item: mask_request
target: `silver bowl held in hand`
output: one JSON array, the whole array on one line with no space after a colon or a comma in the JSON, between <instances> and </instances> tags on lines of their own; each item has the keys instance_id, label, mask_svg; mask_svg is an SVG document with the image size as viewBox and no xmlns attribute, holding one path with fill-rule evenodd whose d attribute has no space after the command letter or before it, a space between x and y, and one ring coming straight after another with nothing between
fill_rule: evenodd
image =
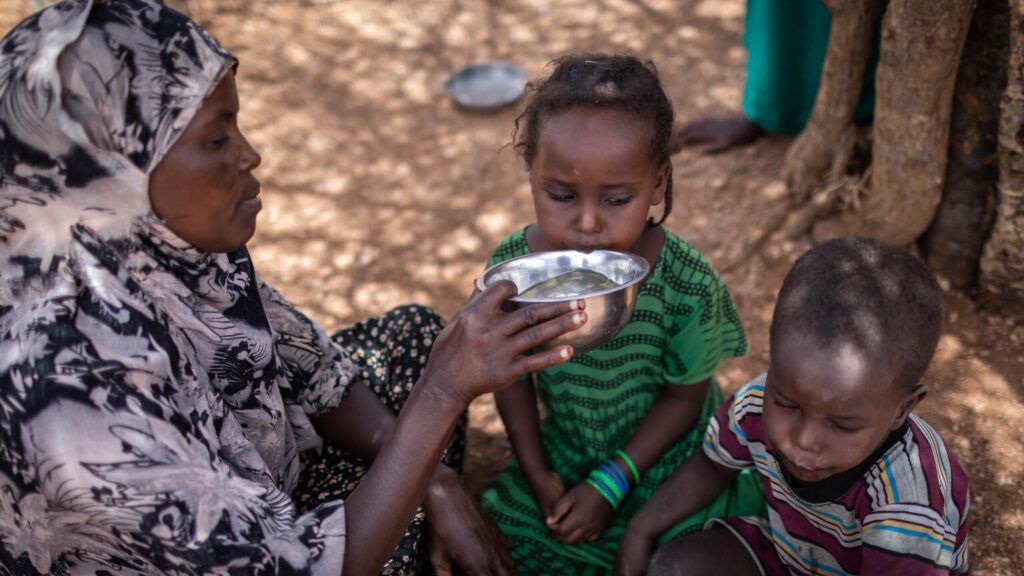
<instances>
[{"instance_id":1,"label":"silver bowl held in hand","mask_svg":"<svg viewBox=\"0 0 1024 576\"><path fill-rule=\"evenodd\" d=\"M562 250L534 253L505 261L487 269L476 281L478 289L484 290L498 281L505 280L514 282L519 294L508 301L515 310L536 303L584 299L588 320L581 328L556 338L540 347L546 349L568 344L578 353L596 349L611 339L629 321L640 286L649 273L650 265L644 258L631 253L602 250L587 253L573 250Z\"/></svg>"}]
</instances>

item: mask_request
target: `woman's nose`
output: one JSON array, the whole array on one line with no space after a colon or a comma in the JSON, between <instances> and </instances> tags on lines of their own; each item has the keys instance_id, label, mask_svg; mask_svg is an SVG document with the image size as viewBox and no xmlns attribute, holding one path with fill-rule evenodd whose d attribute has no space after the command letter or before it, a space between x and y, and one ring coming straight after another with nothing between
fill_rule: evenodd
<instances>
[{"instance_id":1,"label":"woman's nose","mask_svg":"<svg viewBox=\"0 0 1024 576\"><path fill-rule=\"evenodd\" d=\"M256 169L261 164L262 160L260 155L250 143L244 135L240 135L242 143L242 152L240 158L240 166L243 171L251 171Z\"/></svg>"}]
</instances>

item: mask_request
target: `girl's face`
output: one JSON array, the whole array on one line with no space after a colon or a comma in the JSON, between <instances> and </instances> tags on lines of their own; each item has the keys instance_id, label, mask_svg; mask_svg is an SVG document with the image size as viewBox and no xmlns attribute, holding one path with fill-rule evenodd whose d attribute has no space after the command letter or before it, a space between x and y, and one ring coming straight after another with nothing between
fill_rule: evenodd
<instances>
[{"instance_id":1,"label":"girl's face","mask_svg":"<svg viewBox=\"0 0 1024 576\"><path fill-rule=\"evenodd\" d=\"M260 164L261 158L242 134L237 124L239 101L233 73L228 73L205 101L173 146L152 172L150 178L149 195L153 211L164 220L169 228L184 240L205 252L226 252L242 247L254 234L256 217L262 206L259 196L260 183L251 172Z\"/></svg>"},{"instance_id":2,"label":"girl's face","mask_svg":"<svg viewBox=\"0 0 1024 576\"><path fill-rule=\"evenodd\" d=\"M647 228L646 222L651 207L663 202L670 165L656 166L650 155L650 128L634 116L615 110L577 106L549 117L540 123L536 152L531 167L530 181L538 224L544 245L535 247L541 250L574 249L586 251L601 249L637 252L634 248Z\"/></svg>"}]
</instances>

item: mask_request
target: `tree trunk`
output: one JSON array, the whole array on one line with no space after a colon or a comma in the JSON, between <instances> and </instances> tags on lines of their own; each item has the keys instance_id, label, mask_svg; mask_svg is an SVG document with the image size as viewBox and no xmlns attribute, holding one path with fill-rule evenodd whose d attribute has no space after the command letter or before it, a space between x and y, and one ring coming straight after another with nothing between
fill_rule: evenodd
<instances>
[{"instance_id":1,"label":"tree trunk","mask_svg":"<svg viewBox=\"0 0 1024 576\"><path fill-rule=\"evenodd\" d=\"M1024 305L1024 0L1011 0L1010 50L1007 87L1002 101L999 138L999 153L1000 173L996 221L983 255L981 271L981 283L986 292L994 293Z\"/></svg>"},{"instance_id":2,"label":"tree trunk","mask_svg":"<svg viewBox=\"0 0 1024 576\"><path fill-rule=\"evenodd\" d=\"M873 135L871 186L855 208L818 224L813 232L817 240L851 234L866 235L899 245L906 245L916 240L932 222L941 199L945 173L953 91L963 46L976 0L892 0L883 19L880 58L876 78L877 91Z\"/></svg>"},{"instance_id":3,"label":"tree trunk","mask_svg":"<svg viewBox=\"0 0 1024 576\"><path fill-rule=\"evenodd\" d=\"M872 39L880 10L880 0L823 0L832 16L830 33L818 92L813 110L807 125L788 151L785 169L785 179L795 204L803 205L812 193L826 182L842 176L853 150L856 137L853 117L861 91L866 67L872 48Z\"/></svg>"},{"instance_id":4,"label":"tree trunk","mask_svg":"<svg viewBox=\"0 0 1024 576\"><path fill-rule=\"evenodd\" d=\"M922 240L921 249L932 269L946 277L954 287L964 289L976 287L982 250L991 230L993 210L999 178L998 148L999 104L1006 86L1009 45L1010 15L1009 0L978 0L964 49L955 89L944 192L935 220Z\"/></svg>"}]
</instances>

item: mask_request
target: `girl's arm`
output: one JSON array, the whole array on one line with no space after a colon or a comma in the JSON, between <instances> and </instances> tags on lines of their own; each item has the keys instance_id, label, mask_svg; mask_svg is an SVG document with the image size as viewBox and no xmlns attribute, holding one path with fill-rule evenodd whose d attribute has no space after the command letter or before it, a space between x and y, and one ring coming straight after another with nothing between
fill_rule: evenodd
<instances>
[{"instance_id":1,"label":"girl's arm","mask_svg":"<svg viewBox=\"0 0 1024 576\"><path fill-rule=\"evenodd\" d=\"M642 475L647 470L651 468L665 452L679 441L693 426L701 412L708 389L710 380L706 380L697 384L685 385L665 383L661 393L624 449ZM614 459L623 471L628 471L627 465L618 455ZM631 475L627 475L632 486L634 481Z\"/></svg>"},{"instance_id":2,"label":"girl's arm","mask_svg":"<svg viewBox=\"0 0 1024 576\"><path fill-rule=\"evenodd\" d=\"M495 393L496 404L505 427L516 458L534 492L534 496L541 511L546 516L550 515L555 504L564 492L564 487L555 473L550 469L542 443L540 432L539 417L532 375L523 378L507 388Z\"/></svg>"},{"instance_id":3,"label":"girl's arm","mask_svg":"<svg viewBox=\"0 0 1024 576\"><path fill-rule=\"evenodd\" d=\"M730 485L740 471L721 466L709 459L702 450L697 450L668 478L628 524L615 559L614 575L623 576L646 573L654 544L659 535L679 521L693 514L709 503Z\"/></svg>"},{"instance_id":4,"label":"girl's arm","mask_svg":"<svg viewBox=\"0 0 1024 576\"><path fill-rule=\"evenodd\" d=\"M692 428L702 408L709 384L709 379L697 384L689 385L666 384L661 393L641 422L632 437L623 449L641 474L649 469ZM612 507L594 487L586 483L581 483L573 488L555 504L548 518L548 526L558 541L571 544L583 540L595 541L606 527L612 513ZM634 486L636 481L628 464L616 454L613 459L625 475L630 486Z\"/></svg>"}]
</instances>

